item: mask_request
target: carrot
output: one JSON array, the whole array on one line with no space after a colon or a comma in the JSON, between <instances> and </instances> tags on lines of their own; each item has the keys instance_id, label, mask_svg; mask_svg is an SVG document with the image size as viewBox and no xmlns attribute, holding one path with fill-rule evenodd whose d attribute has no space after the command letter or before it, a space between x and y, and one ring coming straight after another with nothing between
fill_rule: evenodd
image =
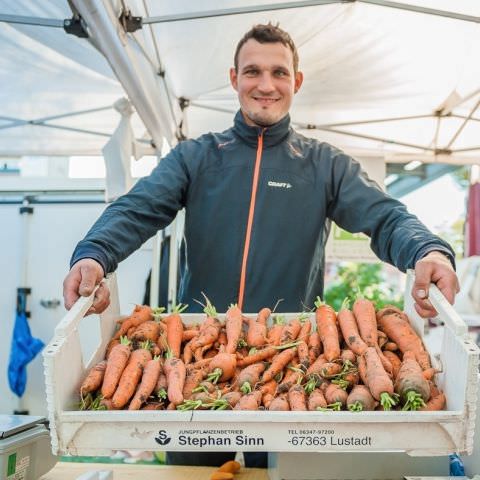
<instances>
[{"instance_id":1,"label":"carrot","mask_svg":"<svg viewBox=\"0 0 480 480\"><path fill-rule=\"evenodd\" d=\"M278 393L288 392L291 387L296 384L300 383L302 380L304 375L304 371L301 366L298 362L293 362L293 365L291 365L286 368L286 372L282 380L277 389Z\"/></svg>"},{"instance_id":2,"label":"carrot","mask_svg":"<svg viewBox=\"0 0 480 480\"><path fill-rule=\"evenodd\" d=\"M373 303L369 300L359 295L355 301L352 308L353 313L357 322L359 332L362 339L369 347L373 347L378 344L377 324L375 308Z\"/></svg>"},{"instance_id":3,"label":"carrot","mask_svg":"<svg viewBox=\"0 0 480 480\"><path fill-rule=\"evenodd\" d=\"M444 409L446 404L446 398L443 392L439 390L437 386L432 382L429 383L431 393L431 397L427 402L425 406L418 409L421 411L439 411Z\"/></svg>"},{"instance_id":4,"label":"carrot","mask_svg":"<svg viewBox=\"0 0 480 480\"><path fill-rule=\"evenodd\" d=\"M357 363L356 362L356 359L357 357L353 351L349 349L342 349L341 351L340 358L344 364L347 361L353 364Z\"/></svg>"},{"instance_id":5,"label":"carrot","mask_svg":"<svg viewBox=\"0 0 480 480\"><path fill-rule=\"evenodd\" d=\"M328 408L327 407L327 402L324 396L324 395L320 389L316 388L310 394L308 398L308 401L307 406L309 411L315 411Z\"/></svg>"},{"instance_id":6,"label":"carrot","mask_svg":"<svg viewBox=\"0 0 480 480\"><path fill-rule=\"evenodd\" d=\"M389 351L394 352L398 350L398 346L395 342L389 341L388 341L382 347L384 351Z\"/></svg>"},{"instance_id":7,"label":"carrot","mask_svg":"<svg viewBox=\"0 0 480 480\"><path fill-rule=\"evenodd\" d=\"M388 343L388 338L386 334L380 330L377 330L378 346L379 344L380 349L384 349L385 344Z\"/></svg>"},{"instance_id":8,"label":"carrot","mask_svg":"<svg viewBox=\"0 0 480 480\"><path fill-rule=\"evenodd\" d=\"M120 339L120 343L113 347L108 358L101 391L103 398L110 399L114 394L120 380L120 378L128 362L130 355L131 355L130 342L124 335Z\"/></svg>"},{"instance_id":9,"label":"carrot","mask_svg":"<svg viewBox=\"0 0 480 480\"><path fill-rule=\"evenodd\" d=\"M80 394L82 398L85 394L91 393L99 389L102 384L104 378L107 362L104 360L92 367L84 380L80 388Z\"/></svg>"},{"instance_id":10,"label":"carrot","mask_svg":"<svg viewBox=\"0 0 480 480\"><path fill-rule=\"evenodd\" d=\"M288 392L288 400L290 407L292 411L307 411L307 400L305 391L301 385L296 384L291 387Z\"/></svg>"},{"instance_id":11,"label":"carrot","mask_svg":"<svg viewBox=\"0 0 480 480\"><path fill-rule=\"evenodd\" d=\"M276 315L273 320L273 325L268 331L267 336L267 340L270 345L279 346L281 342L281 337L284 326L284 319L281 315Z\"/></svg>"},{"instance_id":12,"label":"carrot","mask_svg":"<svg viewBox=\"0 0 480 480\"><path fill-rule=\"evenodd\" d=\"M316 309L315 313L317 328L323 346L325 358L329 361L339 358L340 354L339 337L337 326L335 311L328 305L321 301L320 297L317 297L315 304Z\"/></svg>"},{"instance_id":13,"label":"carrot","mask_svg":"<svg viewBox=\"0 0 480 480\"><path fill-rule=\"evenodd\" d=\"M152 319L153 312L151 307L146 305L136 305L131 315L124 319L119 329L114 335L113 339L117 339L127 334L128 330L132 327L137 327L144 322Z\"/></svg>"},{"instance_id":14,"label":"carrot","mask_svg":"<svg viewBox=\"0 0 480 480\"><path fill-rule=\"evenodd\" d=\"M417 361L424 371L425 370L432 367L431 366L428 352L424 348L422 341L412 327L404 314L389 314L387 313L380 317L378 321L381 329L389 338L397 344L400 351L404 354L408 351L412 351L414 354Z\"/></svg>"},{"instance_id":15,"label":"carrot","mask_svg":"<svg viewBox=\"0 0 480 480\"><path fill-rule=\"evenodd\" d=\"M192 341L192 350L205 345L214 343L219 338L222 326L220 322L217 317L218 315L216 309L206 297L206 305L203 311L206 313L207 317L200 327L198 334Z\"/></svg>"},{"instance_id":16,"label":"carrot","mask_svg":"<svg viewBox=\"0 0 480 480\"><path fill-rule=\"evenodd\" d=\"M294 341L298 336L302 328L302 324L298 318L290 320L284 327L280 339L280 344L288 343Z\"/></svg>"},{"instance_id":17,"label":"carrot","mask_svg":"<svg viewBox=\"0 0 480 480\"><path fill-rule=\"evenodd\" d=\"M361 355L365 352L367 345L360 335L359 329L356 318L352 311L348 308L349 302L347 297L343 302L340 310L338 313L337 319L344 339L349 349L357 355Z\"/></svg>"},{"instance_id":18,"label":"carrot","mask_svg":"<svg viewBox=\"0 0 480 480\"><path fill-rule=\"evenodd\" d=\"M272 359L272 361L269 367L263 374L262 378L262 382L268 382L281 372L289 362L293 359L297 352L297 347L292 347L287 349L286 349L276 355Z\"/></svg>"},{"instance_id":19,"label":"carrot","mask_svg":"<svg viewBox=\"0 0 480 480\"><path fill-rule=\"evenodd\" d=\"M127 364L121 375L118 385L112 398L112 405L116 408L123 408L128 402L134 393L142 374L144 368L148 361L152 359L151 354L148 348L149 346L147 341L142 347L132 352L130 356Z\"/></svg>"},{"instance_id":20,"label":"carrot","mask_svg":"<svg viewBox=\"0 0 480 480\"><path fill-rule=\"evenodd\" d=\"M246 366L266 360L275 355L278 351L290 348L297 345L297 342L292 342L294 343L275 346L271 345L267 346L261 350L251 349L248 355L237 362L237 366L242 368Z\"/></svg>"},{"instance_id":21,"label":"carrot","mask_svg":"<svg viewBox=\"0 0 480 480\"><path fill-rule=\"evenodd\" d=\"M102 407L107 410L115 410L114 406L112 405L112 401L113 400L109 399L102 398L100 401L100 407Z\"/></svg>"},{"instance_id":22,"label":"carrot","mask_svg":"<svg viewBox=\"0 0 480 480\"><path fill-rule=\"evenodd\" d=\"M120 339L118 338L112 338L107 345L106 349L105 358L106 359L108 360L108 358L113 348L114 347L120 343Z\"/></svg>"},{"instance_id":23,"label":"carrot","mask_svg":"<svg viewBox=\"0 0 480 480\"><path fill-rule=\"evenodd\" d=\"M309 365L313 364L318 357L322 352L322 346L321 342L320 337L317 331L311 333L308 339L309 355Z\"/></svg>"},{"instance_id":24,"label":"carrot","mask_svg":"<svg viewBox=\"0 0 480 480\"><path fill-rule=\"evenodd\" d=\"M164 364L164 368L167 379L168 388L167 393L168 399L175 407L183 402L183 389L186 377L186 368L183 362L179 358L173 357L171 352L167 350L167 357Z\"/></svg>"},{"instance_id":25,"label":"carrot","mask_svg":"<svg viewBox=\"0 0 480 480\"><path fill-rule=\"evenodd\" d=\"M290 406L286 394L281 394L272 400L269 405L268 409L271 411L288 411L290 410Z\"/></svg>"},{"instance_id":26,"label":"carrot","mask_svg":"<svg viewBox=\"0 0 480 480\"><path fill-rule=\"evenodd\" d=\"M348 410L355 412L362 411L374 411L376 404L376 402L367 386L363 385L355 385L352 389L350 393L347 398L347 406Z\"/></svg>"},{"instance_id":27,"label":"carrot","mask_svg":"<svg viewBox=\"0 0 480 480\"><path fill-rule=\"evenodd\" d=\"M310 393L317 387L321 385L324 381L321 376L321 372L323 367L327 362L324 354L320 354L318 358L310 366L307 370L305 376L307 380L304 386L306 392Z\"/></svg>"},{"instance_id":28,"label":"carrot","mask_svg":"<svg viewBox=\"0 0 480 480\"><path fill-rule=\"evenodd\" d=\"M154 320L149 320L142 323L136 327L133 333L130 337L133 341L144 341L149 340L156 343L161 332L161 328L159 323Z\"/></svg>"},{"instance_id":29,"label":"carrot","mask_svg":"<svg viewBox=\"0 0 480 480\"><path fill-rule=\"evenodd\" d=\"M261 402L262 396L261 392L258 389L241 397L237 404L235 405L234 410L258 410Z\"/></svg>"},{"instance_id":30,"label":"carrot","mask_svg":"<svg viewBox=\"0 0 480 480\"><path fill-rule=\"evenodd\" d=\"M242 313L240 309L236 304L232 304L227 311L225 317L225 326L227 337L228 342L224 352L232 354L236 352L241 335L243 323L242 318Z\"/></svg>"},{"instance_id":31,"label":"carrot","mask_svg":"<svg viewBox=\"0 0 480 480\"><path fill-rule=\"evenodd\" d=\"M195 328L191 328L187 330L185 330L183 331L182 338L182 342L187 342L191 340L199 334L199 330Z\"/></svg>"},{"instance_id":32,"label":"carrot","mask_svg":"<svg viewBox=\"0 0 480 480\"><path fill-rule=\"evenodd\" d=\"M142 410L163 410L164 408L164 407L163 403L159 402L148 402L139 409Z\"/></svg>"},{"instance_id":33,"label":"carrot","mask_svg":"<svg viewBox=\"0 0 480 480\"><path fill-rule=\"evenodd\" d=\"M228 392L222 395L221 400L223 400L227 402L230 408L234 408L235 406L239 401L242 396L241 392L233 391L232 392Z\"/></svg>"},{"instance_id":34,"label":"carrot","mask_svg":"<svg viewBox=\"0 0 480 480\"><path fill-rule=\"evenodd\" d=\"M237 363L236 357L233 353L221 352L212 358L208 368L207 380L214 382L212 383L223 382L230 379L234 376Z\"/></svg>"},{"instance_id":35,"label":"carrot","mask_svg":"<svg viewBox=\"0 0 480 480\"><path fill-rule=\"evenodd\" d=\"M199 386L200 382L204 379L205 373L202 369L198 369L187 372L182 392L184 399L189 399L192 395L194 389Z\"/></svg>"},{"instance_id":36,"label":"carrot","mask_svg":"<svg viewBox=\"0 0 480 480\"><path fill-rule=\"evenodd\" d=\"M194 352L193 351L195 361L197 362L201 361L204 357L204 353L206 352L213 347L213 344L208 344L201 347L196 348Z\"/></svg>"},{"instance_id":37,"label":"carrot","mask_svg":"<svg viewBox=\"0 0 480 480\"><path fill-rule=\"evenodd\" d=\"M417 410L425 406L425 404L430 398L430 387L428 381L423 377L422 370L415 357L414 352L409 351L404 354L401 366L395 381L395 392L399 395L403 405L402 410Z\"/></svg>"},{"instance_id":38,"label":"carrot","mask_svg":"<svg viewBox=\"0 0 480 480\"><path fill-rule=\"evenodd\" d=\"M340 410L345 407L348 396L347 392L336 384L330 383L325 389L324 395L327 402L327 406L335 410Z\"/></svg>"},{"instance_id":39,"label":"carrot","mask_svg":"<svg viewBox=\"0 0 480 480\"><path fill-rule=\"evenodd\" d=\"M385 357L389 360L392 366L392 374L394 380L397 376L402 363L400 358L393 352L388 350L384 350L383 353Z\"/></svg>"},{"instance_id":40,"label":"carrot","mask_svg":"<svg viewBox=\"0 0 480 480\"><path fill-rule=\"evenodd\" d=\"M299 333L298 338L300 342L298 345L298 351L299 361L302 366L307 369L310 364L309 355L309 349L308 342L311 330L312 324L308 318L302 325L301 329Z\"/></svg>"},{"instance_id":41,"label":"carrot","mask_svg":"<svg viewBox=\"0 0 480 480\"><path fill-rule=\"evenodd\" d=\"M379 321L383 316L393 314L398 315L407 319L408 319L404 312L397 307L393 305L386 305L385 307L381 309L376 312L377 322L378 323Z\"/></svg>"},{"instance_id":42,"label":"carrot","mask_svg":"<svg viewBox=\"0 0 480 480\"><path fill-rule=\"evenodd\" d=\"M358 356L357 359L358 372L361 380L365 386L367 383L366 366L366 362L364 356Z\"/></svg>"},{"instance_id":43,"label":"carrot","mask_svg":"<svg viewBox=\"0 0 480 480\"><path fill-rule=\"evenodd\" d=\"M128 410L139 410L143 403L145 403L154 390L156 385L162 368L159 357L155 357L147 362L144 369L140 384L137 389L134 396L129 405Z\"/></svg>"},{"instance_id":44,"label":"carrot","mask_svg":"<svg viewBox=\"0 0 480 480\"><path fill-rule=\"evenodd\" d=\"M432 368L427 369L422 371L422 376L427 380L431 380L434 378L435 374L439 372L438 370L432 367Z\"/></svg>"},{"instance_id":45,"label":"carrot","mask_svg":"<svg viewBox=\"0 0 480 480\"><path fill-rule=\"evenodd\" d=\"M234 474L230 472L223 472L215 471L217 472L213 472L210 476L210 480L230 480L234 478Z\"/></svg>"},{"instance_id":46,"label":"carrot","mask_svg":"<svg viewBox=\"0 0 480 480\"><path fill-rule=\"evenodd\" d=\"M248 318L247 321L248 327L247 332L246 339L248 346L253 347L259 347L265 345L267 342L267 320L271 314L271 310L268 308L263 308L258 314L256 319L252 318Z\"/></svg>"},{"instance_id":47,"label":"carrot","mask_svg":"<svg viewBox=\"0 0 480 480\"><path fill-rule=\"evenodd\" d=\"M239 387L240 391L246 394L251 392L260 379L260 375L265 371L265 363L255 363L244 368L240 373L237 380Z\"/></svg>"},{"instance_id":48,"label":"carrot","mask_svg":"<svg viewBox=\"0 0 480 480\"><path fill-rule=\"evenodd\" d=\"M180 357L180 352L184 328L181 319L180 314L189 306L180 304L178 305L174 305L171 313L166 317L163 320L167 326L166 337L168 347L170 350L173 357L178 358Z\"/></svg>"},{"instance_id":49,"label":"carrot","mask_svg":"<svg viewBox=\"0 0 480 480\"><path fill-rule=\"evenodd\" d=\"M217 471L219 472L223 472L236 473L240 470L241 466L239 462L232 460L226 462L219 467Z\"/></svg>"},{"instance_id":50,"label":"carrot","mask_svg":"<svg viewBox=\"0 0 480 480\"><path fill-rule=\"evenodd\" d=\"M192 343L191 341L190 341L186 343L183 350L183 360L185 365L187 365L191 362L193 358Z\"/></svg>"},{"instance_id":51,"label":"carrot","mask_svg":"<svg viewBox=\"0 0 480 480\"><path fill-rule=\"evenodd\" d=\"M366 363L366 383L373 397L380 402L384 409L388 410L397 403L397 399L395 395L392 381L385 370L375 347L368 347L363 356Z\"/></svg>"}]
</instances>

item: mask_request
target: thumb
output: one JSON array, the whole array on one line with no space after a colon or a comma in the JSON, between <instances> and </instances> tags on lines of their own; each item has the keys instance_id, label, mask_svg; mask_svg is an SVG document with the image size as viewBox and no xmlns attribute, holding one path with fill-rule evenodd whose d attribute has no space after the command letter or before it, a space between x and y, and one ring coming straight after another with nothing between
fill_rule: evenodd
<instances>
[{"instance_id":1,"label":"thumb","mask_svg":"<svg viewBox=\"0 0 480 480\"><path fill-rule=\"evenodd\" d=\"M99 283L100 279L97 279L96 271L89 266L82 266L80 270L81 280L79 287L79 294L82 296L89 296L93 291L96 285Z\"/></svg>"},{"instance_id":2,"label":"thumb","mask_svg":"<svg viewBox=\"0 0 480 480\"><path fill-rule=\"evenodd\" d=\"M412 293L413 297L417 299L424 299L428 298L430 282L431 282L431 269L429 265L424 263L418 262L415 268L415 281L413 286Z\"/></svg>"}]
</instances>

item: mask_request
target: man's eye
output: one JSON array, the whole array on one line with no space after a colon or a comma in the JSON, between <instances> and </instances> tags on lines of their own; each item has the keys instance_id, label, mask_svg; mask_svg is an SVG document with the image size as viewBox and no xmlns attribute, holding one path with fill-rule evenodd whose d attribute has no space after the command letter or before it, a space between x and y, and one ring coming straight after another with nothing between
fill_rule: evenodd
<instances>
[{"instance_id":1,"label":"man's eye","mask_svg":"<svg viewBox=\"0 0 480 480\"><path fill-rule=\"evenodd\" d=\"M282 70L277 70L276 72L275 70L275 75L279 77L287 76L288 75L287 72L286 72Z\"/></svg>"},{"instance_id":2,"label":"man's eye","mask_svg":"<svg viewBox=\"0 0 480 480\"><path fill-rule=\"evenodd\" d=\"M244 74L252 76L258 74L258 70L252 69L250 69L244 72L246 73Z\"/></svg>"}]
</instances>

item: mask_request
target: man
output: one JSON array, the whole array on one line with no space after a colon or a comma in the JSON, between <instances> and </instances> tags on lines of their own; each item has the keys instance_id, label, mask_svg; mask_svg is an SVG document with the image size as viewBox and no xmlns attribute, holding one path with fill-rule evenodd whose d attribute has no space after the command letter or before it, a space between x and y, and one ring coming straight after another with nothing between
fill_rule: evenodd
<instances>
[{"instance_id":1,"label":"man","mask_svg":"<svg viewBox=\"0 0 480 480\"><path fill-rule=\"evenodd\" d=\"M279 28L270 24L253 27L239 42L230 74L231 85L237 91L241 109L237 114L232 128L222 133L204 135L198 139L182 142L163 159L149 177L141 179L130 192L109 206L75 250L71 262L71 269L64 282L65 305L68 310L80 295L89 295L107 273L114 271L118 264L158 230L168 225L182 207L186 208L185 232L187 265L179 288L179 301L191 304L190 312L201 309L193 299L200 299L203 290L220 312L236 301L244 311L254 312L265 306L272 306L282 297L281 311L301 311L303 305L312 306L314 297L323 293L324 248L332 220L350 232L363 232L370 236L372 248L381 259L402 269L415 268L416 276L413 293L418 313L424 317L434 316L435 312L428 300L429 283L436 283L451 304L459 287L453 266L454 254L450 246L427 230L402 204L386 195L361 169L357 162L332 146L300 135L290 127L289 110L294 96L302 86L303 75L298 69L298 55L291 37ZM90 312L102 312L109 302L107 289L101 283Z\"/></svg>"}]
</instances>

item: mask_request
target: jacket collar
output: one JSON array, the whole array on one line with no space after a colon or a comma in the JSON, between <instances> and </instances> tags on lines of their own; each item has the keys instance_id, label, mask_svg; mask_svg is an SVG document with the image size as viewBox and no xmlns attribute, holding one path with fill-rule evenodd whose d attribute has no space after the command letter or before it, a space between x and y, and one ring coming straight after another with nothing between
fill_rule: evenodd
<instances>
[{"instance_id":1,"label":"jacket collar","mask_svg":"<svg viewBox=\"0 0 480 480\"><path fill-rule=\"evenodd\" d=\"M284 139L288 135L290 128L290 118L289 113L278 122L268 127L251 126L247 125L240 110L235 114L233 130L236 135L237 135L246 143L252 146L256 146L258 142L258 136L264 131L263 138L264 136L263 143L265 147L276 145Z\"/></svg>"}]
</instances>

